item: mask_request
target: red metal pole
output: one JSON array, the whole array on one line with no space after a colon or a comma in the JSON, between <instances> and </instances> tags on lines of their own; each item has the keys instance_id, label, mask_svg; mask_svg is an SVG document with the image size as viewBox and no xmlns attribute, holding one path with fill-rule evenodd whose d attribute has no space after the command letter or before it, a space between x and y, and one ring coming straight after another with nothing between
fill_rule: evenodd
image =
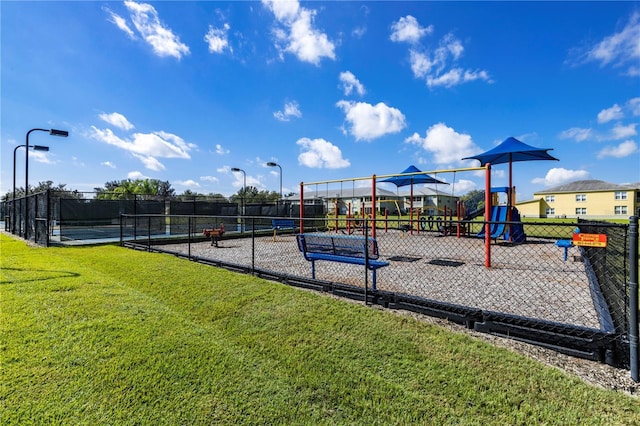
<instances>
[{"instance_id":1,"label":"red metal pole","mask_svg":"<svg viewBox=\"0 0 640 426\"><path fill-rule=\"evenodd\" d=\"M374 173L372 176L372 213L371 211L372 217L372 237L376 239L376 176Z\"/></svg>"},{"instance_id":2,"label":"red metal pole","mask_svg":"<svg viewBox=\"0 0 640 426\"><path fill-rule=\"evenodd\" d=\"M389 209L385 208L385 225L384 230L385 228L385 233L387 232L388 228L388 210Z\"/></svg>"},{"instance_id":3,"label":"red metal pole","mask_svg":"<svg viewBox=\"0 0 640 426\"><path fill-rule=\"evenodd\" d=\"M485 246L485 267L491 267L491 247L490 230L491 204L491 167L490 163L486 163L485 188Z\"/></svg>"},{"instance_id":4,"label":"red metal pole","mask_svg":"<svg viewBox=\"0 0 640 426\"><path fill-rule=\"evenodd\" d=\"M351 233L351 229L350 231L351 225L351 204L349 201L348 206L347 225L347 234L350 235Z\"/></svg>"},{"instance_id":5,"label":"red metal pole","mask_svg":"<svg viewBox=\"0 0 640 426\"><path fill-rule=\"evenodd\" d=\"M304 184L302 181L300 184L300 206L299 217L300 233L304 233Z\"/></svg>"}]
</instances>

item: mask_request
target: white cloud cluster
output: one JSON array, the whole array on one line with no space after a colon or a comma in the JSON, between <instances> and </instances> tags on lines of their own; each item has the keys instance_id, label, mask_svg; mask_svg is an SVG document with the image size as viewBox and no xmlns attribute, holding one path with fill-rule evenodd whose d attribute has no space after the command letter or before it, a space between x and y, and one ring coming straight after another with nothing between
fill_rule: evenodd
<instances>
[{"instance_id":1,"label":"white cloud cluster","mask_svg":"<svg viewBox=\"0 0 640 426\"><path fill-rule=\"evenodd\" d=\"M274 30L276 41L276 46L282 58L285 52L293 54L301 61L319 65L322 58L335 59L335 45L328 39L327 35L313 27L313 19L317 11L300 7L298 0L281 1L277 0L262 0L263 4L273 13L276 19L282 26Z\"/></svg>"},{"instance_id":2,"label":"white cloud cluster","mask_svg":"<svg viewBox=\"0 0 640 426\"><path fill-rule=\"evenodd\" d=\"M582 170L569 170L562 168L553 168L549 170L544 178L534 178L531 183L537 184L541 184L548 187L559 185L570 181L587 179L589 176L589 172Z\"/></svg>"},{"instance_id":3,"label":"white cloud cluster","mask_svg":"<svg viewBox=\"0 0 640 426\"><path fill-rule=\"evenodd\" d=\"M630 123L624 124L622 121L628 116L635 117L640 115L640 96L629 100L622 105L616 104L610 107L602 109L597 115L597 120L598 124L606 124L612 121L617 121L611 128L602 130L595 130L591 128L581 128L575 127L563 131L557 136L561 139L571 139L577 142L583 142L587 140L592 140L597 142L610 141L618 141L625 140L616 145L609 145L599 150L596 155L599 160L607 157L622 158L629 156L638 152L638 147L636 142L630 139L638 135L637 127L639 123Z\"/></svg>"},{"instance_id":4,"label":"white cloud cluster","mask_svg":"<svg viewBox=\"0 0 640 426\"><path fill-rule=\"evenodd\" d=\"M366 91L363 85L356 77L351 71L340 72L339 79L345 96L350 96L354 90L358 95L363 96L366 92Z\"/></svg>"},{"instance_id":5,"label":"white cloud cluster","mask_svg":"<svg viewBox=\"0 0 640 426\"><path fill-rule=\"evenodd\" d=\"M228 33L230 29L230 25L227 23L225 23L222 28L215 28L210 25L207 33L204 38L208 45L208 49L210 53L223 53L225 49L233 52L232 48L229 44L228 37Z\"/></svg>"},{"instance_id":6,"label":"white cloud cluster","mask_svg":"<svg viewBox=\"0 0 640 426\"><path fill-rule=\"evenodd\" d=\"M227 149L226 149L220 144L216 144L215 147L215 153L219 155L225 155L229 153L231 151Z\"/></svg>"},{"instance_id":7,"label":"white cloud cluster","mask_svg":"<svg viewBox=\"0 0 640 426\"><path fill-rule=\"evenodd\" d=\"M157 158L173 158L190 159L189 152L197 146L186 142L178 136L173 134L162 131L158 131L150 133L134 133L128 138L123 138L115 134L110 128L100 129L94 126L91 126L90 136L94 139L130 152L133 156L141 161L147 169L157 171L165 170L165 166ZM119 126L129 122L124 116L118 113L101 114L100 118L112 125ZM115 121L116 124L110 122L109 120ZM112 120L115 116L118 120Z\"/></svg>"},{"instance_id":8,"label":"white cloud cluster","mask_svg":"<svg viewBox=\"0 0 640 426\"><path fill-rule=\"evenodd\" d=\"M443 123L438 123L428 128L424 137L421 137L417 132L405 139L405 142L416 145L433 155L433 162L440 165L461 165L466 163L461 158L469 157L481 152L480 148L474 143L470 135L458 133L452 128Z\"/></svg>"},{"instance_id":9,"label":"white cloud cluster","mask_svg":"<svg viewBox=\"0 0 640 426\"><path fill-rule=\"evenodd\" d=\"M598 113L597 118L599 124L601 124L614 120L622 119L624 115L622 109L618 104L614 104L612 107L604 109Z\"/></svg>"},{"instance_id":10,"label":"white cloud cluster","mask_svg":"<svg viewBox=\"0 0 640 426\"><path fill-rule=\"evenodd\" d=\"M592 134L592 129L586 128L573 127L573 128L568 129L561 132L558 137L561 139L572 139L577 142L581 142L586 140L590 138Z\"/></svg>"},{"instance_id":11,"label":"white cloud cluster","mask_svg":"<svg viewBox=\"0 0 640 426\"><path fill-rule=\"evenodd\" d=\"M350 166L349 160L342 158L342 153L340 149L332 143L320 138L316 139L302 138L295 143L300 146L302 151L298 158L299 164L311 168L326 168L331 169L344 168Z\"/></svg>"},{"instance_id":12,"label":"white cloud cluster","mask_svg":"<svg viewBox=\"0 0 640 426\"><path fill-rule=\"evenodd\" d=\"M183 55L188 55L190 51L188 46L180 41L179 37L174 34L172 30L164 25L160 20L157 12L153 6L149 4L126 0L124 4L128 11L130 20L138 35L151 46L155 54L161 57L174 57L180 60ZM110 16L112 22L121 30L125 32L130 38L135 39L137 38L136 34L132 29L126 19L107 8L104 8Z\"/></svg>"},{"instance_id":13,"label":"white cloud cluster","mask_svg":"<svg viewBox=\"0 0 640 426\"><path fill-rule=\"evenodd\" d=\"M596 44L583 54L579 63L590 62L598 62L602 66L611 65L615 67L624 67L627 75L634 77L640 76L640 12L636 11L631 14L628 22L621 31L611 34Z\"/></svg>"},{"instance_id":14,"label":"white cloud cluster","mask_svg":"<svg viewBox=\"0 0 640 426\"><path fill-rule=\"evenodd\" d=\"M408 14L406 17L402 17L397 21L393 23L391 27L392 31L390 39L395 42L400 42L417 43L424 35L433 33L433 25L426 27L421 27L416 18Z\"/></svg>"},{"instance_id":15,"label":"white cloud cluster","mask_svg":"<svg viewBox=\"0 0 640 426\"><path fill-rule=\"evenodd\" d=\"M280 121L287 122L291 120L291 117L299 118L303 116L300 110L297 102L293 101L285 103L283 111L277 111L273 113L274 117Z\"/></svg>"},{"instance_id":16,"label":"white cloud cluster","mask_svg":"<svg viewBox=\"0 0 640 426\"><path fill-rule=\"evenodd\" d=\"M381 102L375 105L373 105L363 102L355 102L342 100L335 104L345 112L345 119L350 125L348 132L355 136L356 140L364 140L369 141L388 134L397 133L406 127L405 117L400 110L389 106Z\"/></svg>"},{"instance_id":17,"label":"white cloud cluster","mask_svg":"<svg viewBox=\"0 0 640 426\"><path fill-rule=\"evenodd\" d=\"M623 158L638 152L638 145L632 140L628 140L623 142L616 146L607 146L598 152L597 156L598 160L606 157Z\"/></svg>"},{"instance_id":18,"label":"white cloud cluster","mask_svg":"<svg viewBox=\"0 0 640 426\"><path fill-rule=\"evenodd\" d=\"M100 119L118 128L123 130L128 131L134 128L133 124L130 123L122 114L115 112L109 114L103 113L99 115Z\"/></svg>"},{"instance_id":19,"label":"white cloud cluster","mask_svg":"<svg viewBox=\"0 0 640 426\"><path fill-rule=\"evenodd\" d=\"M418 45L422 36L433 33L433 26L421 27L417 20L412 16L408 15L393 23L390 39L395 42L409 42L412 46L409 51L409 57L412 71L415 78L424 79L429 88L442 86L448 88L476 80L482 80L491 83L491 79L487 70L474 70L464 69L456 65L464 52L463 44L451 33L447 34L441 39L437 48L430 50Z\"/></svg>"}]
</instances>

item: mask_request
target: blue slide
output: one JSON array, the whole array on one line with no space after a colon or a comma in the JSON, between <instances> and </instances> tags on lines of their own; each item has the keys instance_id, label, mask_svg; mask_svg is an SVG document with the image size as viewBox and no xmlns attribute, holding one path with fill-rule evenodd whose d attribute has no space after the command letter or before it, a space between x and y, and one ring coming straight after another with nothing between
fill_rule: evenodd
<instances>
[{"instance_id":1,"label":"blue slide","mask_svg":"<svg viewBox=\"0 0 640 426\"><path fill-rule=\"evenodd\" d=\"M493 206L491 210L490 231L490 238L495 240L500 237L502 237L506 240L517 242L525 242L526 238L522 224L510 224L505 223L508 219L508 212L510 207L506 206ZM511 222L520 222L520 217L519 212L511 206L512 212ZM485 238L485 227L483 226L482 230L476 235L480 238Z\"/></svg>"},{"instance_id":2,"label":"blue slide","mask_svg":"<svg viewBox=\"0 0 640 426\"><path fill-rule=\"evenodd\" d=\"M490 239L496 239L502 235L503 235L507 226L505 223L494 223L497 222L505 222L507 219L508 206L494 206L491 208L490 231ZM477 235L478 237L483 238L485 237L485 228L484 225L482 229Z\"/></svg>"}]
</instances>

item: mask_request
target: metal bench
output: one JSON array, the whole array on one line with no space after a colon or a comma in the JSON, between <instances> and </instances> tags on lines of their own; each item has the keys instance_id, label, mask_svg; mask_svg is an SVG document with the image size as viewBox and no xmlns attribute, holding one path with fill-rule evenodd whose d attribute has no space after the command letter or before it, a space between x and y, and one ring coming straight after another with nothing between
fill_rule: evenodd
<instances>
[{"instance_id":1,"label":"metal bench","mask_svg":"<svg viewBox=\"0 0 640 426\"><path fill-rule=\"evenodd\" d=\"M336 236L316 234L297 234L298 249L303 253L305 259L311 262L312 270L312 278L315 279L315 261L322 260L349 264L362 265L366 265L367 269L372 270L372 288L376 290L376 270L382 267L389 266L389 262L379 260L378 244L376 240L372 238L368 238L367 244L364 237L350 236Z\"/></svg>"}]
</instances>

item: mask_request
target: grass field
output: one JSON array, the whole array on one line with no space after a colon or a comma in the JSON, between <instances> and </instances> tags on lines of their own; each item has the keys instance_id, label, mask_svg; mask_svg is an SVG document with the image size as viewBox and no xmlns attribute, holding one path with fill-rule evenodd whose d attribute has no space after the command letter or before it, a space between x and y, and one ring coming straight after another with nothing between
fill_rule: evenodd
<instances>
[{"instance_id":1,"label":"grass field","mask_svg":"<svg viewBox=\"0 0 640 426\"><path fill-rule=\"evenodd\" d=\"M406 317L208 266L170 256L135 251L114 246L35 248L0 234L1 265L0 292L0 424L328 424L640 424L640 400L617 392L600 389L513 352Z\"/></svg>"}]
</instances>

